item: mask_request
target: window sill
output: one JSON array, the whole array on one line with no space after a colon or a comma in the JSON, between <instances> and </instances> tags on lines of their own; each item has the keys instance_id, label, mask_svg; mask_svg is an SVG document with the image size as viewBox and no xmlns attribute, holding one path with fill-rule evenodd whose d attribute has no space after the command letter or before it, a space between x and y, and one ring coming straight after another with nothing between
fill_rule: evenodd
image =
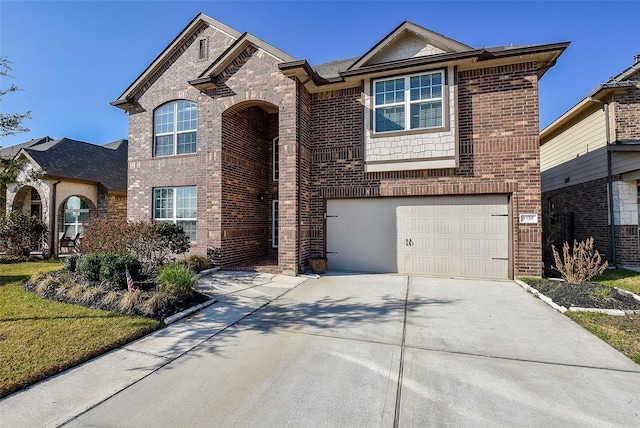
<instances>
[{"instance_id":1,"label":"window sill","mask_svg":"<svg viewBox=\"0 0 640 428\"><path fill-rule=\"evenodd\" d=\"M400 136L412 135L427 134L431 134L445 132L449 131L448 127L442 126L444 127L430 128L425 128L410 130L399 131L383 132L375 132L370 129L370 138L374 139L381 138L386 138Z\"/></svg>"}]
</instances>

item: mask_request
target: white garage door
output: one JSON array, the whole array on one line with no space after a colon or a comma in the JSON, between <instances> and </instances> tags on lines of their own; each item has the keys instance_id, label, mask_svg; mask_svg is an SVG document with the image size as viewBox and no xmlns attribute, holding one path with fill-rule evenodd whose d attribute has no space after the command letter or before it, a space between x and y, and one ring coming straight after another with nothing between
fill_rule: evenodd
<instances>
[{"instance_id":1,"label":"white garage door","mask_svg":"<svg viewBox=\"0 0 640 428\"><path fill-rule=\"evenodd\" d=\"M420 273L430 275L509 279L509 263L510 246L508 197L504 195L479 195L475 196L452 196L397 198L335 199L327 200L327 254L330 269L350 271Z\"/></svg>"}]
</instances>

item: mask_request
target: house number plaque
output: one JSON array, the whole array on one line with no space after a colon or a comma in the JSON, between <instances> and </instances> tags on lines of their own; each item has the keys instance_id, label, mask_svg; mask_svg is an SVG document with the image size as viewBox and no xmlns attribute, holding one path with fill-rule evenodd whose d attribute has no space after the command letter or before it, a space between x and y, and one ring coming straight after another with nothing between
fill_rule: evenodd
<instances>
[{"instance_id":1,"label":"house number plaque","mask_svg":"<svg viewBox=\"0 0 640 428\"><path fill-rule=\"evenodd\" d=\"M538 222L538 215L533 213L526 213L524 214L520 214L519 217L519 223L524 224L537 224Z\"/></svg>"}]
</instances>

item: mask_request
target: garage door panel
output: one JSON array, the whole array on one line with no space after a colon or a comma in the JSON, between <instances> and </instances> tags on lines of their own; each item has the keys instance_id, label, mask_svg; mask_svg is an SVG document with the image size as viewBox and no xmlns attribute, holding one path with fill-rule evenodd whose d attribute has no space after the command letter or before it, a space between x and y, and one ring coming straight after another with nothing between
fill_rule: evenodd
<instances>
[{"instance_id":1,"label":"garage door panel","mask_svg":"<svg viewBox=\"0 0 640 428\"><path fill-rule=\"evenodd\" d=\"M329 200L327 204L327 249L330 267L335 269L380 272L422 273L437 275L494 278L509 278L509 233L508 200L506 195L386 198Z\"/></svg>"}]
</instances>

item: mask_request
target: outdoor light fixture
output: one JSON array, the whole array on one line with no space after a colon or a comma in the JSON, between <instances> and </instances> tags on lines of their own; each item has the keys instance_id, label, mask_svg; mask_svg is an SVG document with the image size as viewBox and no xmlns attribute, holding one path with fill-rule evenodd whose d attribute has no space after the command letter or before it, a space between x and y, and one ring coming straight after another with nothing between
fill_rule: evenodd
<instances>
[{"instance_id":1,"label":"outdoor light fixture","mask_svg":"<svg viewBox=\"0 0 640 428\"><path fill-rule=\"evenodd\" d=\"M260 201L260 202L264 201L265 197L262 193L259 193L257 197L258 197L258 201Z\"/></svg>"}]
</instances>

